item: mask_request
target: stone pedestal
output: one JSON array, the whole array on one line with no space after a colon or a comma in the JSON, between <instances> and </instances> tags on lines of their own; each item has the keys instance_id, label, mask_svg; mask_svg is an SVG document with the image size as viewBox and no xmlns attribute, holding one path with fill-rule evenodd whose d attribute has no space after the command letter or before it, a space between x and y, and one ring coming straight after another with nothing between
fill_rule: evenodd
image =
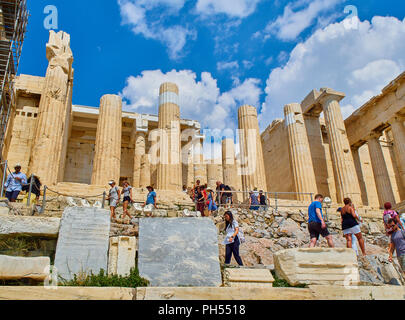
<instances>
[{"instance_id":1,"label":"stone pedestal","mask_svg":"<svg viewBox=\"0 0 405 320\"><path fill-rule=\"evenodd\" d=\"M394 149L395 157L399 172L402 184L405 189L405 135L404 118L397 116L390 121L392 134L394 139Z\"/></svg>"},{"instance_id":2,"label":"stone pedestal","mask_svg":"<svg viewBox=\"0 0 405 320\"><path fill-rule=\"evenodd\" d=\"M182 191L182 168L180 158L181 151L180 130L180 112L178 96L179 92L177 85L172 83L163 83L160 88L159 111L159 119L158 128L160 132L159 149L160 153L159 162L157 168L157 189L163 190Z\"/></svg>"},{"instance_id":3,"label":"stone pedestal","mask_svg":"<svg viewBox=\"0 0 405 320\"><path fill-rule=\"evenodd\" d=\"M288 134L289 149L291 168L293 173L295 192L300 193L317 193L317 188L310 148L301 107L299 104L291 104L285 106L284 110L285 114L285 123L287 128ZM309 195L297 194L295 199L302 201L309 200Z\"/></svg>"},{"instance_id":4,"label":"stone pedestal","mask_svg":"<svg viewBox=\"0 0 405 320\"><path fill-rule=\"evenodd\" d=\"M241 156L241 165L242 185L244 191L250 191L255 188L267 191L263 154L256 108L245 104L244 106L240 107L238 111L240 148Z\"/></svg>"},{"instance_id":5,"label":"stone pedestal","mask_svg":"<svg viewBox=\"0 0 405 320\"><path fill-rule=\"evenodd\" d=\"M120 177L121 155L122 123L122 98L116 95L104 95L101 99L95 146L95 152L92 177L91 181L93 185L106 185L111 180L115 180L118 184Z\"/></svg>"},{"instance_id":6,"label":"stone pedestal","mask_svg":"<svg viewBox=\"0 0 405 320\"><path fill-rule=\"evenodd\" d=\"M343 119L340 108L339 101L343 99L344 95L329 89L323 92L319 100L323 107L328 135L333 166L334 168L338 202L342 203L345 197L349 197L358 206L362 205L361 193L358 181L355 167Z\"/></svg>"},{"instance_id":7,"label":"stone pedestal","mask_svg":"<svg viewBox=\"0 0 405 320\"><path fill-rule=\"evenodd\" d=\"M49 65L47 70L39 107L37 127L34 140L35 142L31 155L30 166L30 172L41 177L42 184L51 185L55 185L58 181L63 139L64 137L64 129L66 120L69 80L72 74L72 70L73 56L70 47L70 36L62 31L58 33L50 30L50 37L46 48Z\"/></svg>"},{"instance_id":8,"label":"stone pedestal","mask_svg":"<svg viewBox=\"0 0 405 320\"><path fill-rule=\"evenodd\" d=\"M114 275L129 276L131 269L135 268L136 252L136 237L120 236L118 237L110 237L108 264L108 275Z\"/></svg>"},{"instance_id":9,"label":"stone pedestal","mask_svg":"<svg viewBox=\"0 0 405 320\"><path fill-rule=\"evenodd\" d=\"M376 185L380 206L383 207L385 202L391 202L393 205L395 202L395 198L386 164L384 157L383 152L381 145L379 141L380 134L374 134L369 137L368 141L368 145L372 166Z\"/></svg>"}]
</instances>

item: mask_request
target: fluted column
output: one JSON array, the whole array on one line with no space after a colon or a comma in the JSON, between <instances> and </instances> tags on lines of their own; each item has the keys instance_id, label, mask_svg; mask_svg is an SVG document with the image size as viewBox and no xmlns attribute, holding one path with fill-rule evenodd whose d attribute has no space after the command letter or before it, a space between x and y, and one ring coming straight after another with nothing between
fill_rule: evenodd
<instances>
[{"instance_id":1,"label":"fluted column","mask_svg":"<svg viewBox=\"0 0 405 320\"><path fill-rule=\"evenodd\" d=\"M196 135L193 140L193 151L194 173L194 185L197 180L200 180L202 186L203 185L208 183L207 176L207 167L204 160L203 151L203 136Z\"/></svg>"},{"instance_id":2,"label":"fluted column","mask_svg":"<svg viewBox=\"0 0 405 320\"><path fill-rule=\"evenodd\" d=\"M92 185L106 185L109 180L115 180L118 184L120 177L121 155L122 123L122 98L116 95L105 95L101 98L100 105L95 147L95 152L92 177Z\"/></svg>"},{"instance_id":3,"label":"fluted column","mask_svg":"<svg viewBox=\"0 0 405 320\"><path fill-rule=\"evenodd\" d=\"M300 104L292 104L286 105L284 109L285 115L285 123L288 131L289 149L290 159L294 182L295 192L302 193L317 193L317 186L308 138L301 107ZM297 200L304 201L309 197L305 195L299 194L295 196Z\"/></svg>"},{"instance_id":4,"label":"fluted column","mask_svg":"<svg viewBox=\"0 0 405 320\"><path fill-rule=\"evenodd\" d=\"M158 128L160 132L160 144L159 142L160 157L157 169L157 189L165 190L182 191L182 167L180 159L181 152L180 131L180 122L179 91L177 85L172 83L165 83L160 86L159 119Z\"/></svg>"},{"instance_id":5,"label":"fluted column","mask_svg":"<svg viewBox=\"0 0 405 320\"><path fill-rule=\"evenodd\" d=\"M402 185L405 189L405 135L404 118L397 116L390 120L391 130L393 135L394 143L394 152L396 161L400 175Z\"/></svg>"},{"instance_id":6,"label":"fluted column","mask_svg":"<svg viewBox=\"0 0 405 320\"><path fill-rule=\"evenodd\" d=\"M323 107L328 135L332 161L334 169L338 202L343 203L344 197L349 197L357 206L362 205L361 193L353 158L347 135L345 126L339 103L344 97L344 94L324 92L322 95L321 103Z\"/></svg>"},{"instance_id":7,"label":"fluted column","mask_svg":"<svg viewBox=\"0 0 405 320\"><path fill-rule=\"evenodd\" d=\"M144 154L141 158L140 168L140 172L139 187L142 188L146 188L146 187L151 185L151 173L149 156L148 154Z\"/></svg>"},{"instance_id":8,"label":"fluted column","mask_svg":"<svg viewBox=\"0 0 405 320\"><path fill-rule=\"evenodd\" d=\"M145 132L141 132L137 131L135 134L134 141L135 145L134 156L133 177L133 187L136 188L140 188L141 164L142 158L146 153L146 141Z\"/></svg>"},{"instance_id":9,"label":"fluted column","mask_svg":"<svg viewBox=\"0 0 405 320\"><path fill-rule=\"evenodd\" d=\"M238 173L237 162L236 164L235 148L235 144L233 139L225 138L222 142L222 162L223 170L224 184L228 185L232 188L237 191L242 191L242 184L241 177Z\"/></svg>"},{"instance_id":10,"label":"fluted column","mask_svg":"<svg viewBox=\"0 0 405 320\"><path fill-rule=\"evenodd\" d=\"M367 141L373 170L376 185L380 206L383 207L385 202L391 202L393 205L395 202L395 198L390 179L383 152L379 139L382 133L377 133L371 135Z\"/></svg>"},{"instance_id":11,"label":"fluted column","mask_svg":"<svg viewBox=\"0 0 405 320\"><path fill-rule=\"evenodd\" d=\"M70 47L70 36L62 31L58 33L50 30L50 37L47 46L47 57L49 64L46 74L45 81L39 107L37 126L32 153L30 161L30 172L41 177L42 184L52 185L58 182L61 155L63 150L62 146L64 134L64 129L67 116L69 79L72 73L73 56Z\"/></svg>"},{"instance_id":12,"label":"fluted column","mask_svg":"<svg viewBox=\"0 0 405 320\"><path fill-rule=\"evenodd\" d=\"M267 192L267 187L265 175L264 162L262 147L259 128L256 107L245 105L238 109L238 116L240 140L241 163L242 183L243 190L246 191L252 190L255 188L261 189Z\"/></svg>"}]
</instances>

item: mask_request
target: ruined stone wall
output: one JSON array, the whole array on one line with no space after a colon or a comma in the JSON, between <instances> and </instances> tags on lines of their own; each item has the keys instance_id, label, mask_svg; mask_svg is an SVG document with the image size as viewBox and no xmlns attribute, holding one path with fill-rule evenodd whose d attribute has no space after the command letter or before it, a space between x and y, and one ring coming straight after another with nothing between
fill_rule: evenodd
<instances>
[{"instance_id":1,"label":"ruined stone wall","mask_svg":"<svg viewBox=\"0 0 405 320\"><path fill-rule=\"evenodd\" d=\"M38 109L39 99L33 98L25 98L19 97L17 103L17 109L13 127L13 131L8 154L9 167L12 167L19 162L22 166L23 172L27 172L29 164L32 146L34 142L34 138L37 122Z\"/></svg>"},{"instance_id":2,"label":"ruined stone wall","mask_svg":"<svg viewBox=\"0 0 405 320\"><path fill-rule=\"evenodd\" d=\"M266 178L269 192L294 192L292 172L290 166L290 162L288 140L287 131L284 124L284 120L277 123L275 123L264 132L261 136L263 150ZM289 196L280 196L283 198L293 198Z\"/></svg>"}]
</instances>

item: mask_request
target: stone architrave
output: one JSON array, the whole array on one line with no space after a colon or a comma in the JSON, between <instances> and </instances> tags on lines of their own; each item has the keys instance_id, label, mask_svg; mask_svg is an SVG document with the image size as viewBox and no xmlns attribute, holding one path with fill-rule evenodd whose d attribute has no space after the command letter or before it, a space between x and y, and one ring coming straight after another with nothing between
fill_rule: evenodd
<instances>
[{"instance_id":1,"label":"stone architrave","mask_svg":"<svg viewBox=\"0 0 405 320\"><path fill-rule=\"evenodd\" d=\"M402 184L405 189L405 128L404 124L405 118L397 116L390 120L391 130L393 135L394 143L394 149L395 157L397 164Z\"/></svg>"},{"instance_id":2,"label":"stone architrave","mask_svg":"<svg viewBox=\"0 0 405 320\"><path fill-rule=\"evenodd\" d=\"M339 203L343 203L344 198L349 197L358 206L362 206L361 190L359 184L348 138L339 103L345 96L343 93L340 93L330 89L323 89L322 93L318 99L318 101L322 106L325 118L326 126L328 134L332 161L334 167L336 187L337 199Z\"/></svg>"},{"instance_id":3,"label":"stone architrave","mask_svg":"<svg viewBox=\"0 0 405 320\"><path fill-rule=\"evenodd\" d=\"M119 237L111 237L110 240L109 254L108 269L108 274L111 274L125 276L129 275L132 268L135 268L136 250L136 237L121 236Z\"/></svg>"},{"instance_id":4,"label":"stone architrave","mask_svg":"<svg viewBox=\"0 0 405 320\"><path fill-rule=\"evenodd\" d=\"M371 134L368 140L368 147L370 155L372 167L374 175L380 206L382 209L387 201L393 204L396 202L388 171L384 157L383 151L379 139L382 133Z\"/></svg>"},{"instance_id":5,"label":"stone architrave","mask_svg":"<svg viewBox=\"0 0 405 320\"><path fill-rule=\"evenodd\" d=\"M150 219L144 218L140 220L139 231L138 265L141 276L149 280L152 287L177 287L184 286L207 287L218 287L222 284L219 255L217 229L214 224L210 219L198 218L173 218L169 219L161 218Z\"/></svg>"},{"instance_id":6,"label":"stone architrave","mask_svg":"<svg viewBox=\"0 0 405 320\"><path fill-rule=\"evenodd\" d=\"M356 253L353 249L333 248L298 248L278 251L273 255L274 259L275 270L278 277L286 280L290 285L295 286L304 284L309 285L327 285L350 286L358 285L360 278Z\"/></svg>"},{"instance_id":7,"label":"stone architrave","mask_svg":"<svg viewBox=\"0 0 405 320\"><path fill-rule=\"evenodd\" d=\"M91 181L92 185L107 185L109 180L114 180L118 183L120 178L121 156L122 124L122 100L120 96L116 95L104 95L100 101L100 108L97 129L92 177Z\"/></svg>"},{"instance_id":8,"label":"stone architrave","mask_svg":"<svg viewBox=\"0 0 405 320\"><path fill-rule=\"evenodd\" d=\"M66 120L69 80L72 74L73 55L70 46L70 35L62 31L56 33L50 30L50 37L46 47L46 55L49 62L39 106L38 114L37 127L34 139L35 143L32 150L29 168L30 172L40 177L43 184L50 185L55 185L58 181L63 140L64 138L64 129Z\"/></svg>"},{"instance_id":9,"label":"stone architrave","mask_svg":"<svg viewBox=\"0 0 405 320\"><path fill-rule=\"evenodd\" d=\"M32 280L42 281L46 279L49 275L50 271L50 257L16 257L0 255L0 280L5 280L34 279Z\"/></svg>"},{"instance_id":10,"label":"stone architrave","mask_svg":"<svg viewBox=\"0 0 405 320\"><path fill-rule=\"evenodd\" d=\"M55 264L59 276L66 280L71 280L74 275L94 273L92 274L98 274L102 268L107 273L110 226L110 214L108 210L93 208L69 207L65 209L62 218L60 231L56 249Z\"/></svg>"},{"instance_id":11,"label":"stone architrave","mask_svg":"<svg viewBox=\"0 0 405 320\"><path fill-rule=\"evenodd\" d=\"M242 183L243 191L250 191L255 188L267 191L267 187L265 175L264 161L261 141L256 107L245 105L240 107L238 111L239 133L241 160L241 165Z\"/></svg>"},{"instance_id":12,"label":"stone architrave","mask_svg":"<svg viewBox=\"0 0 405 320\"><path fill-rule=\"evenodd\" d=\"M160 133L159 148L160 155L157 167L157 189L159 190L182 191L182 171L181 156L180 119L179 94L179 90L176 84L170 83L165 83L160 86L159 109L159 117L158 128Z\"/></svg>"},{"instance_id":13,"label":"stone architrave","mask_svg":"<svg viewBox=\"0 0 405 320\"><path fill-rule=\"evenodd\" d=\"M291 168L293 173L295 192L300 193L317 193L317 186L308 138L302 111L300 104L294 103L285 106L284 110L285 114L285 123L287 128L288 134L289 149ZM302 201L308 200L310 196L302 194L297 194L295 199Z\"/></svg>"}]
</instances>

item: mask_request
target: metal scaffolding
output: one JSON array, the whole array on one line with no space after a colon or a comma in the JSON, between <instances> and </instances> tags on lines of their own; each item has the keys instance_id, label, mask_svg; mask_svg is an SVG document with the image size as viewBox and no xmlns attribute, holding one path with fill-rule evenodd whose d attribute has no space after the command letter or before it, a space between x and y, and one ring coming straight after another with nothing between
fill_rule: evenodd
<instances>
[{"instance_id":1,"label":"metal scaffolding","mask_svg":"<svg viewBox=\"0 0 405 320\"><path fill-rule=\"evenodd\" d=\"M2 159L6 132L12 110L15 106L14 78L17 73L19 63L28 20L28 13L26 4L26 0L0 0L0 156Z\"/></svg>"}]
</instances>

